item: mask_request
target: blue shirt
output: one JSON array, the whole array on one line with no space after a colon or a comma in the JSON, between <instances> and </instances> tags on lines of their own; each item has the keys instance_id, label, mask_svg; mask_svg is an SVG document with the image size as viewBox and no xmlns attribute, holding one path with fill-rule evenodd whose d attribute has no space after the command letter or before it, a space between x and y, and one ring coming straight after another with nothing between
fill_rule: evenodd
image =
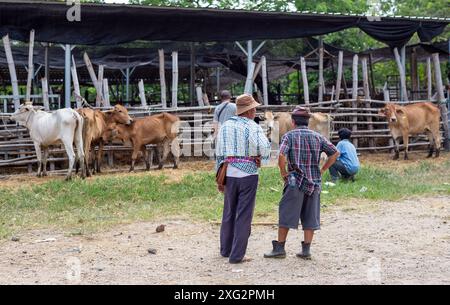
<instances>
[{"instance_id":1,"label":"blue shirt","mask_svg":"<svg viewBox=\"0 0 450 305\"><path fill-rule=\"evenodd\" d=\"M219 123L219 127L223 125L227 120L236 115L237 105L231 102L223 102L215 108L213 122L215 122ZM219 116L220 113L220 118Z\"/></svg>"},{"instance_id":2,"label":"blue shirt","mask_svg":"<svg viewBox=\"0 0 450 305\"><path fill-rule=\"evenodd\" d=\"M357 156L356 149L352 143L347 139L340 141L336 146L340 153L340 155L337 160L344 164L345 168L348 170L349 174L355 174L358 172L360 165L359 161Z\"/></svg>"}]
</instances>

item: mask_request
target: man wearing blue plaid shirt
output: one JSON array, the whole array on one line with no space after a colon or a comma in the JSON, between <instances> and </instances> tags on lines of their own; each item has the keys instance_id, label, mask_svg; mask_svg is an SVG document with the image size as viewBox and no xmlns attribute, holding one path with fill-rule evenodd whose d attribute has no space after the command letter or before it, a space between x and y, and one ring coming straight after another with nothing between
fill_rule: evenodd
<instances>
[{"instance_id":1,"label":"man wearing blue plaid shirt","mask_svg":"<svg viewBox=\"0 0 450 305\"><path fill-rule=\"evenodd\" d=\"M260 104L255 101L251 95L243 94L236 99L237 111L237 116L233 116L224 123L220 129L216 145L216 163L217 170L224 161L228 164L226 175L226 184L224 189L219 188L220 191L225 193L224 206L220 236L220 251L222 256L229 258L229 263L239 263L245 261L245 254L251 230L251 226L258 183L258 169L262 160L268 160L270 153L270 144L261 127L255 123L256 109Z\"/></svg>"}]
</instances>

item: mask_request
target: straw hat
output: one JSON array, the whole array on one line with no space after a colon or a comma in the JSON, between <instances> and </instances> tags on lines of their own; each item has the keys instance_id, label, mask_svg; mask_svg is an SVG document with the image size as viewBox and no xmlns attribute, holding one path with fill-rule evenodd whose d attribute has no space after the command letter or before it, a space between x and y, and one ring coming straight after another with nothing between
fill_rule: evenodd
<instances>
[{"instance_id":1,"label":"straw hat","mask_svg":"<svg viewBox=\"0 0 450 305\"><path fill-rule=\"evenodd\" d=\"M244 94L239 96L238 96L236 100L237 111L237 115L239 115L246 112L247 111L257 107L261 105L260 103L256 102L254 98L250 95L248 94Z\"/></svg>"}]
</instances>

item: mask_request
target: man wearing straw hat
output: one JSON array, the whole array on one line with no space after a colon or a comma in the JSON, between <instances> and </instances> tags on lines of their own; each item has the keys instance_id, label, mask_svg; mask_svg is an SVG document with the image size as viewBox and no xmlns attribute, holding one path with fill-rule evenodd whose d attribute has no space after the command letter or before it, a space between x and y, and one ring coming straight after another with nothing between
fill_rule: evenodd
<instances>
[{"instance_id":1,"label":"man wearing straw hat","mask_svg":"<svg viewBox=\"0 0 450 305\"><path fill-rule=\"evenodd\" d=\"M285 243L289 229L297 229L300 219L304 233L304 238L301 251L296 256L305 259L310 259L310 247L315 230L320 229L320 206L321 176L336 160L339 154L335 146L317 132L308 129L310 115L304 107L297 107L292 114L292 123L295 128L284 135L281 141L278 164L281 176L285 183L283 194L279 207L279 219L278 240L272 241L273 250L263 256L267 258L286 258ZM320 157L322 152L326 153L329 157L326 163L320 168Z\"/></svg>"},{"instance_id":2,"label":"man wearing straw hat","mask_svg":"<svg viewBox=\"0 0 450 305\"><path fill-rule=\"evenodd\" d=\"M226 186L218 185L220 191L225 193L222 223L220 233L220 252L223 257L229 258L229 263L239 263L245 261L245 254L251 230L251 226L258 183L258 169L262 160L268 160L270 153L270 144L261 127L255 123L256 109L260 104L255 101L251 95L245 94L236 98L237 114L226 121L219 130L216 146L216 164L218 170L224 163L226 167Z\"/></svg>"}]
</instances>

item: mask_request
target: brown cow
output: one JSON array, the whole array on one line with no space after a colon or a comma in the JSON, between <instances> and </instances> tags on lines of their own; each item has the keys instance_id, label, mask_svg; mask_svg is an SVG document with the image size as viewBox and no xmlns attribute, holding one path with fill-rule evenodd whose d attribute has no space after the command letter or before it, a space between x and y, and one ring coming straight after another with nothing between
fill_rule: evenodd
<instances>
[{"instance_id":1,"label":"brown cow","mask_svg":"<svg viewBox=\"0 0 450 305\"><path fill-rule=\"evenodd\" d=\"M282 112L274 114L270 111L265 111L265 119L268 130L268 136L273 142L279 143L284 134L293 129L294 127L292 123L291 113L286 112ZM331 129L331 123L333 119L332 115L321 113L311 113L311 115L308 126L310 129L315 131L330 139ZM278 136L276 136L277 132L277 127L275 123L276 121L278 124Z\"/></svg>"},{"instance_id":2,"label":"brown cow","mask_svg":"<svg viewBox=\"0 0 450 305\"><path fill-rule=\"evenodd\" d=\"M438 157L441 143L440 132L440 111L438 107L428 102L423 102L402 106L390 103L386 104L384 108L380 109L379 114L385 116L388 120L388 125L396 147L393 159L395 160L399 158L399 140L402 136L405 149L404 160L408 159L408 151L409 135L416 135L424 133L428 136L430 143L430 148L428 157L431 157L435 148L436 152L435 156Z\"/></svg>"},{"instance_id":3,"label":"brown cow","mask_svg":"<svg viewBox=\"0 0 450 305\"><path fill-rule=\"evenodd\" d=\"M100 172L101 163L104 143L102 137L103 133L105 132L108 125L113 123L126 124L130 124L134 121L129 115L127 109L121 105L116 105L112 110L104 112L88 108L77 109L77 112L84 118L83 137L83 144L85 155L85 162L88 176L92 176L89 168L90 154L91 147L94 154L93 162L94 160L93 172ZM100 146L96 155L95 154L95 145Z\"/></svg>"},{"instance_id":4,"label":"brown cow","mask_svg":"<svg viewBox=\"0 0 450 305\"><path fill-rule=\"evenodd\" d=\"M159 161L159 170L163 167L165 161L170 151L171 145L177 137L180 119L176 116L168 113L161 113L161 114L135 119L131 125L115 124L111 124L108 126L108 130L104 135L104 141L110 141L114 138L117 138L125 142L131 141L133 149L130 171L134 171L134 167L139 151L142 151L146 164L146 169L150 170L150 164L148 156L148 152L145 145L150 144L156 144L160 148L162 145L162 158L157 154ZM178 168L179 158L179 153L173 153L174 161L174 168Z\"/></svg>"}]
</instances>

